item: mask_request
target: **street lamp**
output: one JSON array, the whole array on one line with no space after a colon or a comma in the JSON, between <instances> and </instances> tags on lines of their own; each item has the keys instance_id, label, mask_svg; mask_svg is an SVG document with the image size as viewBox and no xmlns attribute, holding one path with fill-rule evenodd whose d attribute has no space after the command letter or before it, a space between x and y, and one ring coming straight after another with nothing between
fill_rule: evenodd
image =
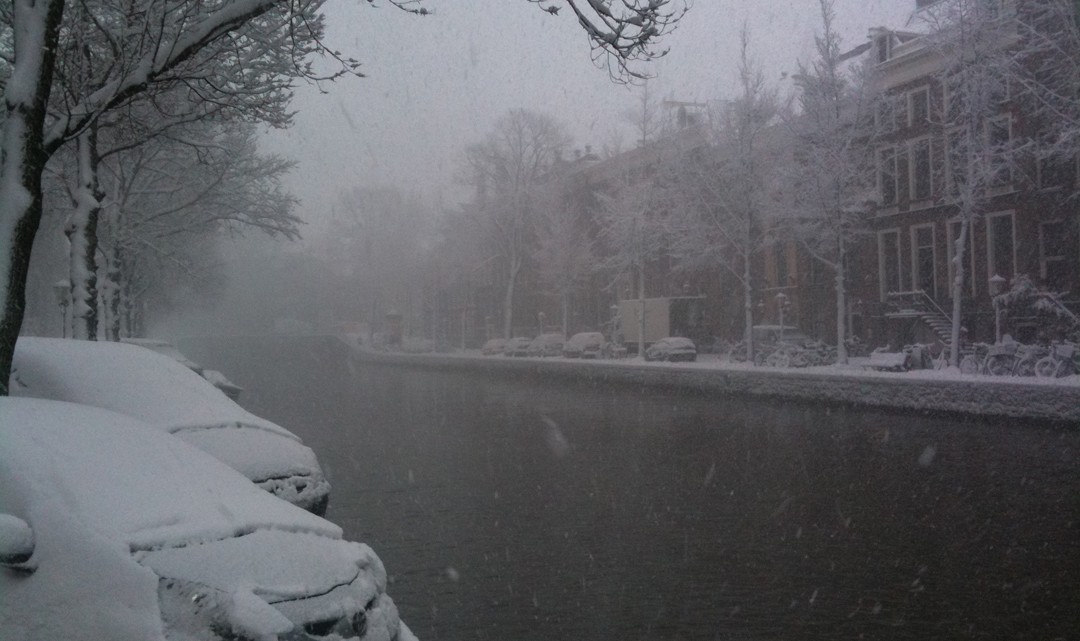
<instances>
[{"instance_id":1,"label":"street lamp","mask_svg":"<svg viewBox=\"0 0 1080 641\"><path fill-rule=\"evenodd\" d=\"M60 307L62 319L62 337L66 339L67 320L66 315L66 311L70 303L71 285L69 279L63 279L56 281L53 285L53 290L58 306Z\"/></svg>"},{"instance_id":2,"label":"street lamp","mask_svg":"<svg viewBox=\"0 0 1080 641\"><path fill-rule=\"evenodd\" d=\"M1001 329L1000 304L999 297L1005 290L1006 279L998 274L994 274L989 280L989 292L991 296L994 309L995 319L995 344L1000 344L1002 336Z\"/></svg>"}]
</instances>

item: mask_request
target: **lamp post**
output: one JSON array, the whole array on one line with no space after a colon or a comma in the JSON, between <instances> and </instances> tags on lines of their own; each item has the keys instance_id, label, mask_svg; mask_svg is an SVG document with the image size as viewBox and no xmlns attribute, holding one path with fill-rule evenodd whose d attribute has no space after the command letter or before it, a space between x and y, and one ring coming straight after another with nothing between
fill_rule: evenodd
<instances>
[{"instance_id":1,"label":"lamp post","mask_svg":"<svg viewBox=\"0 0 1080 641\"><path fill-rule=\"evenodd\" d=\"M989 292L991 296L994 309L995 321L995 344L1000 344L1002 340L1000 306L999 297L1004 291L1006 282L1005 278L995 273L989 280Z\"/></svg>"},{"instance_id":2,"label":"lamp post","mask_svg":"<svg viewBox=\"0 0 1080 641\"><path fill-rule=\"evenodd\" d=\"M58 306L60 307L62 319L62 338L66 338L67 320L66 311L70 303L71 285L69 279L62 279L57 281L53 285L53 290Z\"/></svg>"}]
</instances>

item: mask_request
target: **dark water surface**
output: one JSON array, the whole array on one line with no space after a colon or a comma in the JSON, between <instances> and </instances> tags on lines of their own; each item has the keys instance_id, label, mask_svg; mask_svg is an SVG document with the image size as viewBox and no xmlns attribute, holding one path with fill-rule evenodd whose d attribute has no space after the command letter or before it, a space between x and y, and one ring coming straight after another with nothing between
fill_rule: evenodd
<instances>
[{"instance_id":1,"label":"dark water surface","mask_svg":"<svg viewBox=\"0 0 1080 641\"><path fill-rule=\"evenodd\" d=\"M402 615L422 640L839 639L1072 639L1080 633L1080 433L1030 423L969 421L656 392L649 389L603 388L351 364L342 349L329 342L248 340L183 343L192 357L214 366L247 388L242 404L298 433L317 452L334 485L328 517L343 527L348 538L368 542L385 561Z\"/></svg>"}]
</instances>

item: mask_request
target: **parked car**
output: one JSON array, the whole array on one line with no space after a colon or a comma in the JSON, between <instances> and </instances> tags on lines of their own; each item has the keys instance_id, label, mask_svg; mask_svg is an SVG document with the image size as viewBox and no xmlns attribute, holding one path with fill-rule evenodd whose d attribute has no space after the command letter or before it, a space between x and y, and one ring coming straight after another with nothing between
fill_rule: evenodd
<instances>
[{"instance_id":1,"label":"parked car","mask_svg":"<svg viewBox=\"0 0 1080 641\"><path fill-rule=\"evenodd\" d=\"M236 401L244 389L226 378L220 371L205 368L187 357L173 344L163 340L143 338L123 338L122 342L139 346L149 349L179 362L204 378L224 393L232 400Z\"/></svg>"},{"instance_id":2,"label":"parked car","mask_svg":"<svg viewBox=\"0 0 1080 641\"><path fill-rule=\"evenodd\" d=\"M645 349L645 361L692 362L696 360L697 352L695 344L690 339L682 337L665 337L655 342Z\"/></svg>"},{"instance_id":3,"label":"parked car","mask_svg":"<svg viewBox=\"0 0 1080 641\"><path fill-rule=\"evenodd\" d=\"M138 346L112 342L97 342L21 336L16 343L9 394L80 403L124 413L172 434L223 461L267 491L319 515L325 513L331 489L313 451L286 429L246 411L193 371L174 360Z\"/></svg>"},{"instance_id":4,"label":"parked car","mask_svg":"<svg viewBox=\"0 0 1080 641\"><path fill-rule=\"evenodd\" d=\"M381 561L367 545L342 540L340 527L268 495L217 460L130 417L94 407L36 399L0 398L0 547L0 639L107 639L114 641L277 639L414 639L385 590L388 581Z\"/></svg>"},{"instance_id":5,"label":"parked car","mask_svg":"<svg viewBox=\"0 0 1080 641\"><path fill-rule=\"evenodd\" d=\"M569 358L595 359L602 357L607 349L608 351L608 344L601 332L582 332L574 335L563 345L563 356Z\"/></svg>"},{"instance_id":6,"label":"parked car","mask_svg":"<svg viewBox=\"0 0 1080 641\"><path fill-rule=\"evenodd\" d=\"M528 348L532 341L532 339L525 337L515 337L510 339L506 342L506 346L504 352L505 356L522 357L528 355Z\"/></svg>"},{"instance_id":7,"label":"parked car","mask_svg":"<svg viewBox=\"0 0 1080 641\"><path fill-rule=\"evenodd\" d=\"M496 355L500 355L505 352L507 345L507 340L502 338L492 338L484 343L481 349L481 353L486 356Z\"/></svg>"},{"instance_id":8,"label":"parked car","mask_svg":"<svg viewBox=\"0 0 1080 641\"><path fill-rule=\"evenodd\" d=\"M562 333L546 333L538 336L531 342L527 348L527 355L535 357L553 357L561 355L566 338Z\"/></svg>"}]
</instances>

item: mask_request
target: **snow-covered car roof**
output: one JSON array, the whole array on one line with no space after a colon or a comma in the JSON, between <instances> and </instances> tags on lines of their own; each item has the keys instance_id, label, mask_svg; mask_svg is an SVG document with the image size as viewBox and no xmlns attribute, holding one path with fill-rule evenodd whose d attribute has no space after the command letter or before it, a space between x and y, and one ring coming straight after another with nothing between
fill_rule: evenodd
<instances>
[{"instance_id":1,"label":"snow-covered car roof","mask_svg":"<svg viewBox=\"0 0 1080 641\"><path fill-rule=\"evenodd\" d=\"M188 582L198 587L195 603L211 592L233 628L260 639L269 631L284 632L296 622L357 615L366 609L366 626L381 628L375 637L391 639L399 630L396 607L384 593L386 578L381 563L368 546L342 541L339 527L263 492L233 470L203 452L127 416L83 405L36 399L0 398L0 513L23 519L34 531L33 573L0 570L0 639L78 638L143 641L163 639L164 627L176 622L165 613L167 592ZM189 599L174 600L185 613L198 612ZM399 639L412 638L403 625Z\"/></svg>"},{"instance_id":2,"label":"snow-covered car roof","mask_svg":"<svg viewBox=\"0 0 1080 641\"><path fill-rule=\"evenodd\" d=\"M284 428L246 411L193 371L173 359L140 346L110 342L83 341L20 336L16 344L10 386L12 395L54 399L91 405L120 412L169 431L236 423L269 431L295 439L295 435Z\"/></svg>"},{"instance_id":3,"label":"snow-covered car roof","mask_svg":"<svg viewBox=\"0 0 1080 641\"><path fill-rule=\"evenodd\" d=\"M687 348L696 349L695 345L691 339L683 337L667 337L657 340L653 345L657 347L676 348Z\"/></svg>"},{"instance_id":4,"label":"snow-covered car roof","mask_svg":"<svg viewBox=\"0 0 1080 641\"><path fill-rule=\"evenodd\" d=\"M601 344L605 341L603 334L599 332L582 332L573 335L567 342L567 346L583 346L591 344Z\"/></svg>"}]
</instances>

